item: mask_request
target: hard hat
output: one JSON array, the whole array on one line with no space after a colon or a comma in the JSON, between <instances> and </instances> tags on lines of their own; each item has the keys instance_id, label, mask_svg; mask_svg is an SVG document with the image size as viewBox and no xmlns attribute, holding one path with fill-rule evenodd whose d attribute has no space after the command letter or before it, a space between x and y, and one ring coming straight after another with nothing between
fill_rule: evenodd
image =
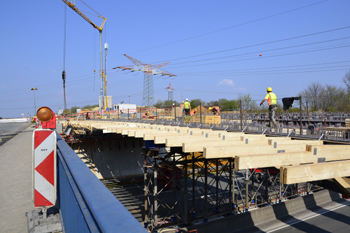
<instances>
[{"instance_id":1,"label":"hard hat","mask_svg":"<svg viewBox=\"0 0 350 233\"><path fill-rule=\"evenodd\" d=\"M184 101L181 102L184 103Z\"/></svg>"},{"instance_id":2,"label":"hard hat","mask_svg":"<svg viewBox=\"0 0 350 233\"><path fill-rule=\"evenodd\" d=\"M188 101L188 98L186 98L186 101Z\"/></svg>"},{"instance_id":3,"label":"hard hat","mask_svg":"<svg viewBox=\"0 0 350 233\"><path fill-rule=\"evenodd\" d=\"M209 110L212 110L212 107L209 107Z\"/></svg>"},{"instance_id":4,"label":"hard hat","mask_svg":"<svg viewBox=\"0 0 350 233\"><path fill-rule=\"evenodd\" d=\"M268 87L267 90L268 92L272 92L272 88L270 87Z\"/></svg>"}]
</instances>

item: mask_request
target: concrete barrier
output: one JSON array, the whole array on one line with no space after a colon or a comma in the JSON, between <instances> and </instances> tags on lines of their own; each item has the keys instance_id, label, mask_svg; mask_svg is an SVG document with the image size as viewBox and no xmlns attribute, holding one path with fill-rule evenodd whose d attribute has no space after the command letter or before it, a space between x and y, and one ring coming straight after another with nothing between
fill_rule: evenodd
<instances>
[{"instance_id":1,"label":"concrete barrier","mask_svg":"<svg viewBox=\"0 0 350 233\"><path fill-rule=\"evenodd\" d=\"M7 123L22 122L30 122L30 118L10 118L8 119L0 119L0 123Z\"/></svg>"},{"instance_id":2,"label":"concrete barrier","mask_svg":"<svg viewBox=\"0 0 350 233\"><path fill-rule=\"evenodd\" d=\"M211 222L205 223L200 225L188 227L188 231L196 229L203 233L208 233L221 231L224 232L229 230L234 231L243 231L244 229L251 228L262 223L282 218L289 215L324 204L341 199L339 194L328 190L324 190L319 192L277 204L242 214L229 217Z\"/></svg>"}]
</instances>

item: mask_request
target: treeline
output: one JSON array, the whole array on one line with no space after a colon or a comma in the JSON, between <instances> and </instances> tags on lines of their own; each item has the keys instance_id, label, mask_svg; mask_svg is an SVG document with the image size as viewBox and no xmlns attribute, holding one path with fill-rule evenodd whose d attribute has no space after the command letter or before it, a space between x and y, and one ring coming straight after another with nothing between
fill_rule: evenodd
<instances>
[{"instance_id":1,"label":"treeline","mask_svg":"<svg viewBox=\"0 0 350 233\"><path fill-rule=\"evenodd\" d=\"M99 104L94 104L96 105L87 105L82 107L76 106L71 107L70 109L70 113L73 114L77 113L77 109L81 109L83 110L87 109L91 110L92 108L99 107Z\"/></svg>"},{"instance_id":2,"label":"treeline","mask_svg":"<svg viewBox=\"0 0 350 233\"><path fill-rule=\"evenodd\" d=\"M253 101L249 93L245 95L239 95L239 99L233 99L229 100L224 98L222 98L218 100L214 100L207 102L203 101L200 99L196 99L190 100L191 108L195 108L201 104L201 105L206 107L219 106L221 111L228 111L239 110L240 108L240 100L242 100L242 109L252 111L257 110L258 105L257 105L255 101ZM158 100L154 106L158 108L170 108L174 103L177 107L178 106L182 103L175 101L164 100L166 101Z\"/></svg>"},{"instance_id":3,"label":"treeline","mask_svg":"<svg viewBox=\"0 0 350 233\"><path fill-rule=\"evenodd\" d=\"M304 109L308 104L308 108L312 111L342 112L349 112L350 108L350 70L345 75L342 80L345 86L336 87L338 86L327 84L324 85L319 82L314 82L308 85L299 95L302 96L302 103Z\"/></svg>"}]
</instances>

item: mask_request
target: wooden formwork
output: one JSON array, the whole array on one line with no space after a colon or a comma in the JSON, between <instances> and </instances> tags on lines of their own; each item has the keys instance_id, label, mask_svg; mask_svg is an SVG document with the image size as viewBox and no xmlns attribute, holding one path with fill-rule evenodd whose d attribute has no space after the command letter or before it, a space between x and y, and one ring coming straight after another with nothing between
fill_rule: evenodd
<instances>
[{"instance_id":1,"label":"wooden formwork","mask_svg":"<svg viewBox=\"0 0 350 233\"><path fill-rule=\"evenodd\" d=\"M279 169L284 173L280 180L284 183L288 184L350 176L350 147L347 145L323 145L323 141L311 140L295 140L285 137L268 137L261 135L246 134L238 132L215 131L210 129L203 129L169 126L162 126L146 124L125 122L81 121L71 121L69 124L82 127L102 129L108 132L113 132L133 137L142 138L145 140L153 140L155 144L165 144L166 147L181 147L183 153L202 153L203 158L209 159L218 158L235 158L235 169L245 169L275 167Z\"/></svg>"}]
</instances>

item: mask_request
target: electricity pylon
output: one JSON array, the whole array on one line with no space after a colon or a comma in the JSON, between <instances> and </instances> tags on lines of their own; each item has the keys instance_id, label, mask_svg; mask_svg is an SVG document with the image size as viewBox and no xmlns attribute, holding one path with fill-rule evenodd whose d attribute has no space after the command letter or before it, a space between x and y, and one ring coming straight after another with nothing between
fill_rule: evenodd
<instances>
[{"instance_id":1,"label":"electricity pylon","mask_svg":"<svg viewBox=\"0 0 350 233\"><path fill-rule=\"evenodd\" d=\"M143 62L124 54L126 57L134 63L134 65L126 66L119 66L112 68L115 69L119 69L126 70L143 72L144 74L143 95L142 105L150 107L154 104L154 98L153 79L153 75L157 75L158 74L164 76L175 76L175 75L168 72L160 69L162 67L168 64L169 64L169 62L165 63L150 65L152 64L147 64Z\"/></svg>"}]
</instances>

